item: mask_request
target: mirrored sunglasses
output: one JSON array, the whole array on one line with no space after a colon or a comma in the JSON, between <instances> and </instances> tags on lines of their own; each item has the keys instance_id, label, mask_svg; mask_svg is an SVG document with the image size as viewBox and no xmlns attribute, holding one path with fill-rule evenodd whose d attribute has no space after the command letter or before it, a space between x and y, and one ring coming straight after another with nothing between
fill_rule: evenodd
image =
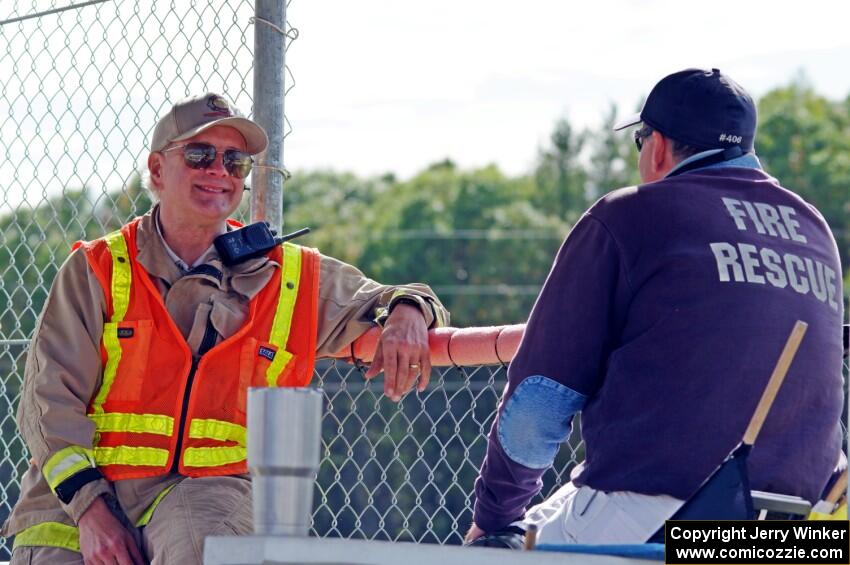
<instances>
[{"instance_id":1,"label":"mirrored sunglasses","mask_svg":"<svg viewBox=\"0 0 850 565\"><path fill-rule=\"evenodd\" d=\"M205 169L213 165L218 153L216 147L210 144L201 142L195 142L164 149L162 153L183 148L184 163L192 169ZM228 149L223 152L222 160L224 167L230 175L236 178L245 179L251 171L254 161L250 154L239 150Z\"/></svg>"}]
</instances>

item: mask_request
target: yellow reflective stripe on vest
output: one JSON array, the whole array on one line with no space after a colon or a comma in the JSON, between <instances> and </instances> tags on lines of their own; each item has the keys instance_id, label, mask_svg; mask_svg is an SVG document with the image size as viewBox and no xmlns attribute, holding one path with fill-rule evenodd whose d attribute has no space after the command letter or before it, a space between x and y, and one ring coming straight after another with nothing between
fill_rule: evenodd
<instances>
[{"instance_id":1,"label":"yellow reflective stripe on vest","mask_svg":"<svg viewBox=\"0 0 850 565\"><path fill-rule=\"evenodd\" d=\"M103 342L107 358L104 368L102 384L92 404L92 409L93 413L103 413L102 405L105 401L117 374L117 370L121 357L121 348L118 337L118 324L111 322L104 323L103 334Z\"/></svg>"},{"instance_id":2,"label":"yellow reflective stripe on vest","mask_svg":"<svg viewBox=\"0 0 850 565\"><path fill-rule=\"evenodd\" d=\"M247 446L246 441L247 431L245 427L240 425L224 421L211 419L193 419L190 424L189 437L193 439L211 439L221 441L232 441L243 447Z\"/></svg>"},{"instance_id":3,"label":"yellow reflective stripe on vest","mask_svg":"<svg viewBox=\"0 0 850 565\"><path fill-rule=\"evenodd\" d=\"M290 334L293 315L300 282L301 268L301 248L288 242L282 245L284 256L278 305L272 325L269 342L277 347L277 352L266 372L266 381L268 387L276 387L278 378L293 356L285 348Z\"/></svg>"},{"instance_id":4,"label":"yellow reflective stripe on vest","mask_svg":"<svg viewBox=\"0 0 850 565\"><path fill-rule=\"evenodd\" d=\"M16 534L13 545L13 549L22 546L45 546L62 548L77 552L80 552L79 537L79 533L77 528L69 525L57 522L44 522L25 529Z\"/></svg>"},{"instance_id":5,"label":"yellow reflective stripe on vest","mask_svg":"<svg viewBox=\"0 0 850 565\"><path fill-rule=\"evenodd\" d=\"M157 496L140 517L135 524L136 527L142 527L148 524L156 508L165 497L178 483L174 483L166 488L161 492Z\"/></svg>"},{"instance_id":6,"label":"yellow reflective stripe on vest","mask_svg":"<svg viewBox=\"0 0 850 565\"><path fill-rule=\"evenodd\" d=\"M118 338L118 323L122 322L128 310L132 277L128 250L126 241L122 232L118 230L109 234L104 238L110 251L112 258L111 294L113 313L109 322L104 324L103 335L103 342L107 355L102 384L92 404L92 413L103 413L102 406L106 399L116 376L117 370L121 357L121 348Z\"/></svg>"},{"instance_id":7,"label":"yellow reflective stripe on vest","mask_svg":"<svg viewBox=\"0 0 850 565\"><path fill-rule=\"evenodd\" d=\"M119 465L140 466L165 466L168 460L169 455L169 451L165 449L146 447L116 446L118 447L96 447L94 450L95 460L99 466L111 465L115 464Z\"/></svg>"},{"instance_id":8,"label":"yellow reflective stripe on vest","mask_svg":"<svg viewBox=\"0 0 850 565\"><path fill-rule=\"evenodd\" d=\"M221 441L235 441L239 446L225 447L210 447L188 448L184 451L183 460L184 465L188 467L214 467L243 462L247 457L246 443L247 431L244 426L220 420L206 419L193 419L190 424L189 437L193 439L211 439Z\"/></svg>"},{"instance_id":9,"label":"yellow reflective stripe on vest","mask_svg":"<svg viewBox=\"0 0 850 565\"><path fill-rule=\"evenodd\" d=\"M110 251L113 265L111 281L111 292L113 308L113 314L110 321L115 322L123 321L129 306L130 290L132 278L128 247L122 231L118 230L105 236L105 240Z\"/></svg>"},{"instance_id":10,"label":"yellow reflective stripe on vest","mask_svg":"<svg viewBox=\"0 0 850 565\"><path fill-rule=\"evenodd\" d=\"M247 455L247 449L244 447L208 447L204 448L188 448L184 451L183 462L185 466L194 467L210 467L221 466L235 463L239 463L245 460Z\"/></svg>"},{"instance_id":11,"label":"yellow reflective stripe on vest","mask_svg":"<svg viewBox=\"0 0 850 565\"><path fill-rule=\"evenodd\" d=\"M168 416L155 414L109 413L100 413L88 415L95 423L98 432L116 432L147 433L168 436L172 434L174 426L174 419Z\"/></svg>"},{"instance_id":12,"label":"yellow reflective stripe on vest","mask_svg":"<svg viewBox=\"0 0 850 565\"><path fill-rule=\"evenodd\" d=\"M51 490L55 493L55 488L64 481L74 475L83 470L96 467L95 460L93 451L79 446L70 446L60 450L51 456L44 465L42 471L45 478Z\"/></svg>"}]
</instances>

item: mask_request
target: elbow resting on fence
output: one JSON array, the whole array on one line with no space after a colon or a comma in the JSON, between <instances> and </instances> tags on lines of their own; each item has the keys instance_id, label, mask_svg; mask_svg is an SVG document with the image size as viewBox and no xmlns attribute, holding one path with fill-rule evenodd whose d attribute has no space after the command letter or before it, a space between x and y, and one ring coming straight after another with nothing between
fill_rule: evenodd
<instances>
[{"instance_id":1,"label":"elbow resting on fence","mask_svg":"<svg viewBox=\"0 0 850 565\"><path fill-rule=\"evenodd\" d=\"M428 332L432 366L465 366L506 364L513 359L522 337L525 328L525 324L499 326L456 328L438 328ZM368 362L372 360L381 330L380 328L373 328L358 338L351 347L346 347L332 356L335 358Z\"/></svg>"}]
</instances>

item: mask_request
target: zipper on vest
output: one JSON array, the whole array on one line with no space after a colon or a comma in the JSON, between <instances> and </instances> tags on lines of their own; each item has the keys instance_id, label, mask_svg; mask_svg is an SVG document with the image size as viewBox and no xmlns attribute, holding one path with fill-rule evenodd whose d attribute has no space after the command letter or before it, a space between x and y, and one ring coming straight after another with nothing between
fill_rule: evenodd
<instances>
[{"instance_id":1,"label":"zipper on vest","mask_svg":"<svg viewBox=\"0 0 850 565\"><path fill-rule=\"evenodd\" d=\"M186 419L193 382L201 359L214 345L218 334L213 325L211 319L208 319L204 335L198 350L198 357L193 356L191 368L188 376L183 398L181 412L178 427L179 433L172 465L170 471L173 473L179 473L179 466L182 455L182 450L186 423Z\"/></svg>"}]
</instances>

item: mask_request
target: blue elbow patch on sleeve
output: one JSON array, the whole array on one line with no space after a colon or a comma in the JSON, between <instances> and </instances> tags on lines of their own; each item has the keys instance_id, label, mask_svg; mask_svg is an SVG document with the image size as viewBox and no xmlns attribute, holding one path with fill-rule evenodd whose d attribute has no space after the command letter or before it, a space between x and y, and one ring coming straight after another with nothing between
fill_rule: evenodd
<instances>
[{"instance_id":1,"label":"blue elbow patch on sleeve","mask_svg":"<svg viewBox=\"0 0 850 565\"><path fill-rule=\"evenodd\" d=\"M517 388L507 402L500 416L497 432L499 441L504 452L512 461L534 469L547 468L552 464L562 443L569 437L572 416L584 406L587 397L549 378L537 375L526 378Z\"/></svg>"}]
</instances>

